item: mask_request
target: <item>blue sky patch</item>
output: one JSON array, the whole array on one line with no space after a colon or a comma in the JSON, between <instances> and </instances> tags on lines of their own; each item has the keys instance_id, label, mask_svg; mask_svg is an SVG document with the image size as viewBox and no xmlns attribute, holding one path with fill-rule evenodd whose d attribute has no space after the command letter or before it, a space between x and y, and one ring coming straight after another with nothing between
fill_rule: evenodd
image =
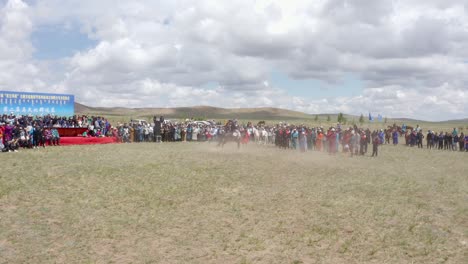
<instances>
[{"instance_id":1,"label":"blue sky patch","mask_svg":"<svg viewBox=\"0 0 468 264\"><path fill-rule=\"evenodd\" d=\"M324 98L331 97L352 96L356 96L362 93L364 86L363 81L356 75L352 74L348 74L339 82L335 84L331 84L317 79L293 79L283 73L275 71L270 74L270 82L272 86L288 90L288 93L294 96L299 96L309 98Z\"/></svg>"},{"instance_id":2,"label":"blue sky patch","mask_svg":"<svg viewBox=\"0 0 468 264\"><path fill-rule=\"evenodd\" d=\"M96 40L89 39L87 35L80 32L78 28L65 29L64 27L53 25L55 26L41 26L34 31L31 37L32 43L35 49L35 51L33 55L35 59L42 60L53 60L73 56L76 52L92 48L98 44Z\"/></svg>"}]
</instances>

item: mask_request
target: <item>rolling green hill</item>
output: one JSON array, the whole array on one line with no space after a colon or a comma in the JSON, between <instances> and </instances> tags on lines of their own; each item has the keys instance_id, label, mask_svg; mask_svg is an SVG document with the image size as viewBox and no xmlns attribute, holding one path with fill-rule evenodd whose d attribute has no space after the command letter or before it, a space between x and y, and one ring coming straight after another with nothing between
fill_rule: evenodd
<instances>
[{"instance_id":1,"label":"rolling green hill","mask_svg":"<svg viewBox=\"0 0 468 264\"><path fill-rule=\"evenodd\" d=\"M222 119L236 118L241 119L266 120L303 120L314 119L315 115L308 114L296 111L277 108L229 108L231 109L206 106L183 107L169 108L134 108L112 107L91 107L83 105L84 104L75 103L75 112L78 114L87 114L109 116L131 116L135 118L142 117L150 117L155 115L159 116L162 115L168 118L180 119L191 118ZM332 120L336 120L336 115L330 115ZM318 116L326 118L327 114L321 114Z\"/></svg>"},{"instance_id":2,"label":"rolling green hill","mask_svg":"<svg viewBox=\"0 0 468 264\"><path fill-rule=\"evenodd\" d=\"M320 124L336 124L338 114L307 114L302 112L284 109L267 107L259 108L223 108L207 106L182 107L168 108L136 108L114 107L90 107L79 103L75 103L75 110L76 114L98 115L107 117L114 122L126 122L132 119L142 119L151 120L153 116L163 116L167 119L184 119L188 118L205 119L225 120L235 118L242 120L257 121L262 120L275 122L280 121ZM370 123L367 118L367 113L364 116L366 126L381 128L395 123L400 125L404 123L413 126L419 125L425 129L440 129L447 130L454 127L468 129L468 119L453 120L440 122L433 122L404 118L388 118L386 124L377 121ZM344 116L350 124L359 122L359 116L345 114ZM317 115L319 120L314 121ZM327 121L329 115L331 121Z\"/></svg>"}]
</instances>

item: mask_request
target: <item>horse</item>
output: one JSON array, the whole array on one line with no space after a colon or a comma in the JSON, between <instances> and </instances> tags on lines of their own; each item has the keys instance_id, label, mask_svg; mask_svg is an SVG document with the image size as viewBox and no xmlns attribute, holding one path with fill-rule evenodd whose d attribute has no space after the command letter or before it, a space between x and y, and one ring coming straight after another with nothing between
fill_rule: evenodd
<instances>
[{"instance_id":1,"label":"horse","mask_svg":"<svg viewBox=\"0 0 468 264\"><path fill-rule=\"evenodd\" d=\"M220 129L218 136L219 140L218 145L216 146L220 146L223 148L226 143L230 141L237 143L238 150L240 148L241 138L241 134L239 130L236 130L227 132L223 129Z\"/></svg>"},{"instance_id":2,"label":"horse","mask_svg":"<svg viewBox=\"0 0 468 264\"><path fill-rule=\"evenodd\" d=\"M259 135L258 143L261 144L267 145L269 142L269 135L268 131L264 128L262 128L258 131Z\"/></svg>"},{"instance_id":3,"label":"horse","mask_svg":"<svg viewBox=\"0 0 468 264\"><path fill-rule=\"evenodd\" d=\"M252 131L254 138L254 142L258 144L260 143L261 139L261 131L259 130L254 126L253 128L252 126Z\"/></svg>"},{"instance_id":4,"label":"horse","mask_svg":"<svg viewBox=\"0 0 468 264\"><path fill-rule=\"evenodd\" d=\"M408 131L412 131L415 129L411 126L406 126L406 127L404 130L401 126L397 126L395 123L393 126L388 126L388 130L394 131L392 130L395 129L396 129L400 136L402 136L406 135L407 130Z\"/></svg>"},{"instance_id":5,"label":"horse","mask_svg":"<svg viewBox=\"0 0 468 264\"><path fill-rule=\"evenodd\" d=\"M414 127L410 126L406 126L404 130L403 128L399 126L397 127L398 129L399 134L400 132L400 136L407 135L405 134L409 131L413 131L414 129Z\"/></svg>"}]
</instances>

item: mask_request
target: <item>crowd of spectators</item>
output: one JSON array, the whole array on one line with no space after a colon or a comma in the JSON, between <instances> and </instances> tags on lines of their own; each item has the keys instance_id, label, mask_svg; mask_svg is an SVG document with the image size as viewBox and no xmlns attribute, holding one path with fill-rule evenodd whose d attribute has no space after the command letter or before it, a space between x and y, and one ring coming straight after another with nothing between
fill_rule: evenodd
<instances>
[{"instance_id":1,"label":"crowd of spectators","mask_svg":"<svg viewBox=\"0 0 468 264\"><path fill-rule=\"evenodd\" d=\"M404 136L405 140L405 145L412 147L418 146L418 148L424 148L424 138L426 138L426 149L435 149L468 152L468 136L458 132L455 127L452 132L443 132L437 133L433 131L429 130L425 137L422 130L418 125L415 129L407 131L401 135L399 131L395 129L382 129L372 131L355 126L343 129L339 123L336 127L331 127L326 130L322 127L310 128L303 126L280 126L276 131L276 137L275 144L279 147L285 149L289 148L298 149L302 151L311 150L324 151L330 154L334 154L340 151L354 155L365 155L368 151L368 145L372 145L372 156L378 156L378 146L388 143L389 145L392 137L394 145L398 145L400 136Z\"/></svg>"},{"instance_id":2,"label":"crowd of spectators","mask_svg":"<svg viewBox=\"0 0 468 264\"><path fill-rule=\"evenodd\" d=\"M439 132L428 130L426 134L420 129L415 129L414 131L410 131L405 134L405 144L412 147L416 146L419 148L424 148L424 141L426 141L426 148L429 149L447 150L456 151L468 151L467 147L467 143L468 135L466 137L463 132L459 133L459 131L455 128L450 132L445 132L441 131Z\"/></svg>"},{"instance_id":3,"label":"crowd of spectators","mask_svg":"<svg viewBox=\"0 0 468 264\"><path fill-rule=\"evenodd\" d=\"M66 118L51 115L43 116L16 116L12 114L0 116L0 148L4 151L16 151L21 148L34 148L60 145L60 135L57 128L87 128L80 136L87 137L115 137L120 143L155 142L165 142L216 141L228 131L238 130L243 144L254 142L261 144L273 144L282 149L296 149L303 152L313 150L326 152L333 155L340 151L352 155L366 155L369 145L372 145L372 156L378 156L378 146L386 143L390 144L390 139L393 139L393 144L397 145L400 135L404 137L406 146L417 146L422 149L426 139L426 148L433 149L468 151L468 137L454 128L452 132L440 132L428 131L425 135L419 126L402 134L395 129L382 129L373 131L355 126L343 128L341 124L325 129L321 127L310 127L303 125L298 126L282 123L272 126L266 126L264 122L255 125L251 123L239 124L234 120L230 120L227 124L217 123L213 121L196 121L189 119L182 122L175 122L155 117L152 123L141 120L135 120L113 127L105 117L80 115Z\"/></svg>"},{"instance_id":4,"label":"crowd of spectators","mask_svg":"<svg viewBox=\"0 0 468 264\"><path fill-rule=\"evenodd\" d=\"M370 144L372 148L372 156L377 156L379 146L390 142L386 135L393 138L393 144L397 145L400 137L404 136L406 145L422 147L423 143L422 131L419 125L416 129L408 130L406 134L401 134L397 130L387 129L371 130L354 126L343 128L341 124L327 129L320 127L310 127L302 125L298 126L281 123L273 126L267 126L263 124L254 125L250 123L245 124L235 124L232 129L230 125L218 123L213 121L197 122L190 120L183 122L166 122L161 118L155 118L153 124L143 123L129 123L118 126L118 136L121 142L147 142L210 141L216 141L227 131L235 129L241 133L241 143L255 142L261 144L273 144L282 149L296 149L304 152L308 150L324 151L333 155L339 152L347 153L351 156L358 155L366 155ZM433 148L435 143L441 149L468 151L468 137L454 129L451 133L443 133L433 136L434 132L428 131L427 148ZM234 123L229 120L228 124Z\"/></svg>"},{"instance_id":5,"label":"crowd of spectators","mask_svg":"<svg viewBox=\"0 0 468 264\"><path fill-rule=\"evenodd\" d=\"M154 118L152 124L140 120L122 124L118 124L116 129L119 142L125 143L142 142L170 142L193 141L200 141L200 142L216 140L219 134L220 128L222 125L213 121L195 121L192 119L188 119L182 122L176 122L165 120L162 116L158 118Z\"/></svg>"},{"instance_id":6,"label":"crowd of spectators","mask_svg":"<svg viewBox=\"0 0 468 264\"><path fill-rule=\"evenodd\" d=\"M60 134L58 131L59 128L86 128L85 136L112 136L111 124L103 117L86 116L86 115L68 117L63 117L51 115L40 116L24 115L17 116L12 113L0 116L0 150L3 152L15 152L22 148L34 148L50 146L56 146L60 145Z\"/></svg>"}]
</instances>

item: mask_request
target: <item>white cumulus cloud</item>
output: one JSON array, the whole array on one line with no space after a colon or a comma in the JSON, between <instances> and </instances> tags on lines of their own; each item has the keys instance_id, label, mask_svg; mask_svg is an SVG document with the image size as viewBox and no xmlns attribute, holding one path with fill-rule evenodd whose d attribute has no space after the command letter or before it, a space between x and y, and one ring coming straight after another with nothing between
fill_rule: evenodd
<instances>
[{"instance_id":1,"label":"white cumulus cloud","mask_svg":"<svg viewBox=\"0 0 468 264\"><path fill-rule=\"evenodd\" d=\"M168 106L209 105L228 107L278 106L313 113L344 112L354 114L376 112L395 117L402 116L435 120L467 117L468 53L468 4L462 0L406 0L386 1L364 0L314 0L257 0L220 1L204 0L157 1L143 0L130 1L50 0L33 1L7 0L0 8L0 88L75 93L78 102L96 106ZM31 41L31 35L39 26L61 26L66 29L70 24L79 25L79 31L97 43L93 47L76 51L73 55L53 61L38 60L33 56L35 49ZM280 72L292 79L313 79L344 87L332 89L350 89L346 82L347 76L357 76L363 84L362 91L352 96L313 97L318 87L311 87L310 96L293 94L287 86L282 87L269 80L272 72Z\"/></svg>"}]
</instances>

